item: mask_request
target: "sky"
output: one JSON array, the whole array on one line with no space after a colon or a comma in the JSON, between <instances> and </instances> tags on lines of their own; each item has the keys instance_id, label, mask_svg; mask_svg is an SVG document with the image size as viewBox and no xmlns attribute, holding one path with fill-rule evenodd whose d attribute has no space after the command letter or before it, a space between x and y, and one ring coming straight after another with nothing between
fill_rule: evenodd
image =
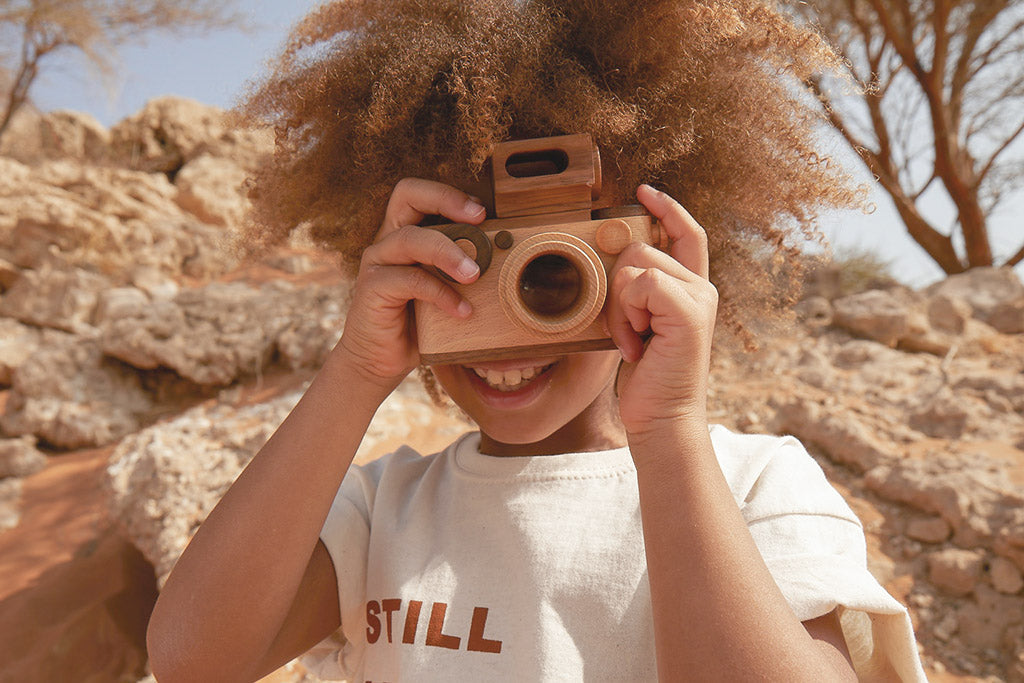
<instances>
[{"instance_id":1,"label":"sky","mask_svg":"<svg viewBox=\"0 0 1024 683\"><path fill-rule=\"evenodd\" d=\"M36 105L42 110L71 109L90 113L108 127L142 108L147 100L160 95L172 94L189 97L207 104L229 108L242 93L246 82L260 74L266 61L277 53L292 25L317 4L317 0L246 0L240 3L254 28L248 32L220 31L192 39L153 33L143 43L126 46L119 51L120 61L117 78L108 84L84 69L82 62L72 59L54 64L42 71L31 95ZM942 278L942 272L906 233L885 192L877 188L870 199L878 208L869 216L855 210L827 216L821 227L836 252L871 251L890 263L890 271L901 281L918 289ZM1015 251L1024 239L1024 193L1019 194L994 217L991 232L997 259ZM856 174L860 182L872 183L861 164L841 141L832 143L833 155ZM937 197L925 205L925 213L942 227L952 224L953 209ZM1024 263L1016 269L1024 280Z\"/></svg>"}]
</instances>

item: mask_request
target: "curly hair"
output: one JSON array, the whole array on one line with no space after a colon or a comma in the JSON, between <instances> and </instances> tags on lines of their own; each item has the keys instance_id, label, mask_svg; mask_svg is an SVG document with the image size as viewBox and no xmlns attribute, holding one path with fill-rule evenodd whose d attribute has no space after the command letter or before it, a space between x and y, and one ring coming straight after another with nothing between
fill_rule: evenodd
<instances>
[{"instance_id":1,"label":"curly hair","mask_svg":"<svg viewBox=\"0 0 1024 683\"><path fill-rule=\"evenodd\" d=\"M338 253L352 268L376 235L392 186L403 176L419 176L456 184L479 177L496 142L589 131L601 149L605 176L617 178L618 202L631 203L628 195L643 181L676 197L708 231L713 280L721 293L723 321L740 328L757 282L774 280L771 254L797 253L793 235L813 235L820 212L862 203L846 172L819 153L817 108L803 84L815 74L838 67L838 57L815 32L795 23L768 0L340 0L326 3L299 22L267 75L253 85L235 112L245 124L274 127L277 151L252 180L253 220L245 238L254 251L281 241L304 225L318 245Z\"/></svg>"}]
</instances>

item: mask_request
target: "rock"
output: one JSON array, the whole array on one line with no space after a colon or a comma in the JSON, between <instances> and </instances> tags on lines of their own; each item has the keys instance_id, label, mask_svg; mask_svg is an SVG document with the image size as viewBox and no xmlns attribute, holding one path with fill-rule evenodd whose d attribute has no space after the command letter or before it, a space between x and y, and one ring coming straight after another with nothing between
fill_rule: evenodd
<instances>
[{"instance_id":1,"label":"rock","mask_svg":"<svg viewBox=\"0 0 1024 683\"><path fill-rule=\"evenodd\" d=\"M0 157L7 157L22 163L36 163L42 156L40 136L41 121L42 115L31 103L26 103L16 111L5 133L0 139ZM0 168L0 179L4 173Z\"/></svg>"},{"instance_id":2,"label":"rock","mask_svg":"<svg viewBox=\"0 0 1024 683\"><path fill-rule=\"evenodd\" d=\"M273 150L273 138L269 131L241 131L232 129L228 124L223 110L180 97L164 96L149 101L142 110L115 125L111 131L113 154L121 163L130 168L153 173L175 174L190 161L204 154L232 159L245 169L255 168L261 158Z\"/></svg>"},{"instance_id":3,"label":"rock","mask_svg":"<svg viewBox=\"0 0 1024 683\"><path fill-rule=\"evenodd\" d=\"M165 176L101 166L74 164L67 161L47 161L31 168L0 158L0 253L17 268L39 269L56 259L124 279L115 282L124 285L133 269L149 266L174 276L188 270L192 276L212 277L223 273L237 262L237 256L222 228L205 225L174 202L178 191Z\"/></svg>"},{"instance_id":4,"label":"rock","mask_svg":"<svg viewBox=\"0 0 1024 683\"><path fill-rule=\"evenodd\" d=\"M843 416L830 414L819 405L809 400L797 399L779 407L773 429L777 433L792 434L806 444L812 444L822 449L835 461L854 468L859 471L866 471L894 456L897 448L879 439L877 434L850 415Z\"/></svg>"},{"instance_id":5,"label":"rock","mask_svg":"<svg viewBox=\"0 0 1024 683\"><path fill-rule=\"evenodd\" d=\"M313 287L298 289L268 285L258 290L238 282L232 283L214 283L202 288L182 291L173 301L155 301L150 305L124 311L120 318L105 321L102 331L102 349L107 354L139 369L170 368L181 376L199 385L226 386L240 377L258 373L268 364L275 350L281 349L291 367L317 365L340 335L342 311L338 305L344 298L342 287Z\"/></svg>"},{"instance_id":6,"label":"rock","mask_svg":"<svg viewBox=\"0 0 1024 683\"><path fill-rule=\"evenodd\" d=\"M111 283L102 276L76 268L57 269L45 268L40 271L27 271L0 300L0 315L8 316L29 324L71 332L86 332L91 328L92 318L100 292L109 287Z\"/></svg>"},{"instance_id":7,"label":"rock","mask_svg":"<svg viewBox=\"0 0 1024 683\"><path fill-rule=\"evenodd\" d=\"M243 186L247 177L246 171L230 160L204 154L187 163L175 177L175 184L178 189L177 202L185 210L193 214L205 223L223 226L238 225L248 209L248 203Z\"/></svg>"},{"instance_id":8,"label":"rock","mask_svg":"<svg viewBox=\"0 0 1024 683\"><path fill-rule=\"evenodd\" d=\"M0 533L16 527L21 519L20 505L22 486L22 480L18 478L0 479Z\"/></svg>"},{"instance_id":9,"label":"rock","mask_svg":"<svg viewBox=\"0 0 1024 683\"><path fill-rule=\"evenodd\" d=\"M879 290L875 289L840 298L833 302L834 311L833 324L849 331L858 336L873 340L890 347L894 347L898 341L911 331L911 305L899 290Z\"/></svg>"},{"instance_id":10,"label":"rock","mask_svg":"<svg viewBox=\"0 0 1024 683\"><path fill-rule=\"evenodd\" d=\"M967 322L973 315L972 307L964 300L953 296L939 294L930 298L927 304L927 314L930 325L940 331L957 335L963 333Z\"/></svg>"},{"instance_id":11,"label":"rock","mask_svg":"<svg viewBox=\"0 0 1024 683\"><path fill-rule=\"evenodd\" d=\"M938 624L933 627L932 631L937 638L942 641L949 641L956 633L959 627L959 623L955 613L947 613Z\"/></svg>"},{"instance_id":12,"label":"rock","mask_svg":"<svg viewBox=\"0 0 1024 683\"><path fill-rule=\"evenodd\" d=\"M0 386L6 386L10 385L14 371L28 359L37 347L40 335L37 330L10 319L0 318Z\"/></svg>"},{"instance_id":13,"label":"rock","mask_svg":"<svg viewBox=\"0 0 1024 683\"><path fill-rule=\"evenodd\" d=\"M136 316L151 305L150 299L143 290L133 287L117 287L104 290L99 295L93 318L94 325L101 327L125 317Z\"/></svg>"},{"instance_id":14,"label":"rock","mask_svg":"<svg viewBox=\"0 0 1024 683\"><path fill-rule=\"evenodd\" d=\"M1006 635L1024 620L1024 598L1003 595L984 584L978 584L974 601L968 602L958 609L959 635L966 645L975 650L983 650L1006 651L1011 644L1007 640Z\"/></svg>"},{"instance_id":15,"label":"rock","mask_svg":"<svg viewBox=\"0 0 1024 683\"><path fill-rule=\"evenodd\" d=\"M984 563L984 557L980 553L956 548L951 548L937 551L928 555L929 579L935 586L951 594L959 596L967 595L973 591L981 575Z\"/></svg>"},{"instance_id":16,"label":"rock","mask_svg":"<svg viewBox=\"0 0 1024 683\"><path fill-rule=\"evenodd\" d=\"M951 532L949 525L945 520L940 517L915 517L908 522L905 532L908 537L920 541L930 543L941 543L948 539Z\"/></svg>"},{"instance_id":17,"label":"rock","mask_svg":"<svg viewBox=\"0 0 1024 683\"><path fill-rule=\"evenodd\" d=\"M909 414L909 426L929 436L947 439L957 439L962 436L967 426L971 413L961 398L954 396L949 393L943 393L928 401L925 405Z\"/></svg>"},{"instance_id":18,"label":"rock","mask_svg":"<svg viewBox=\"0 0 1024 683\"><path fill-rule=\"evenodd\" d=\"M972 308L974 317L988 323L1000 306L1024 298L1024 285L1011 268L996 268L973 268L963 273L951 276L927 289L926 294L932 297L944 296L962 299Z\"/></svg>"},{"instance_id":19,"label":"rock","mask_svg":"<svg viewBox=\"0 0 1024 683\"><path fill-rule=\"evenodd\" d=\"M292 392L264 403L236 406L226 403L201 405L168 422L155 425L124 439L111 456L108 474L112 514L135 544L156 568L160 586L190 537L240 471L284 419L301 396L301 392ZM461 420L440 420L419 382L410 378L384 401L361 444L355 461L363 462L384 443L397 444L406 442L413 430L430 425L441 440L452 440L467 427Z\"/></svg>"},{"instance_id":20,"label":"rock","mask_svg":"<svg viewBox=\"0 0 1024 683\"><path fill-rule=\"evenodd\" d=\"M180 286L171 278L153 266L140 266L132 270L130 278L131 284L145 292L152 300L172 300L180 291Z\"/></svg>"},{"instance_id":21,"label":"rock","mask_svg":"<svg viewBox=\"0 0 1024 683\"><path fill-rule=\"evenodd\" d=\"M5 259L0 258L0 293L10 288L21 275L21 270Z\"/></svg>"},{"instance_id":22,"label":"rock","mask_svg":"<svg viewBox=\"0 0 1024 683\"><path fill-rule=\"evenodd\" d=\"M94 163L104 161L108 155L111 138L110 132L92 116L86 113L66 110L57 110L43 115L41 122L41 142L43 154L51 158L67 158Z\"/></svg>"},{"instance_id":23,"label":"rock","mask_svg":"<svg viewBox=\"0 0 1024 683\"><path fill-rule=\"evenodd\" d=\"M1024 295L1014 300L1001 302L992 311L987 320L988 324L1000 332L1006 334L1024 334Z\"/></svg>"},{"instance_id":24,"label":"rock","mask_svg":"<svg viewBox=\"0 0 1024 683\"><path fill-rule=\"evenodd\" d=\"M106 445L139 428L141 418L152 410L152 400L143 389L138 375L122 366L105 360L96 341L57 332L48 332L42 336L39 347L13 374L12 387L5 412L0 418L0 430L11 436L34 435L44 442L56 448L73 449Z\"/></svg>"},{"instance_id":25,"label":"rock","mask_svg":"<svg viewBox=\"0 0 1024 683\"><path fill-rule=\"evenodd\" d=\"M1012 595L1020 592L1024 585L1024 579L1020 570L1008 559L1001 557L996 557L992 562L989 569L990 578L994 588L1001 593Z\"/></svg>"},{"instance_id":26,"label":"rock","mask_svg":"<svg viewBox=\"0 0 1024 683\"><path fill-rule=\"evenodd\" d=\"M26 477L43 469L46 463L46 458L36 447L36 439L30 436L25 436L17 439L0 439L0 479L11 477Z\"/></svg>"}]
</instances>

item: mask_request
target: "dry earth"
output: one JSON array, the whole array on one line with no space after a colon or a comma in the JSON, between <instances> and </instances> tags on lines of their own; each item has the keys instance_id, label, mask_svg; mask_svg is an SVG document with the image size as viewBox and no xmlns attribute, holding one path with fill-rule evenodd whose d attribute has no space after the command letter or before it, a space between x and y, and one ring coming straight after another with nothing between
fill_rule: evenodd
<instances>
[{"instance_id":1,"label":"dry earth","mask_svg":"<svg viewBox=\"0 0 1024 683\"><path fill-rule=\"evenodd\" d=\"M240 183L269 145L265 137L226 129L219 110L167 97L108 131L84 115L66 112L21 120L17 142L0 151L0 663L0 681L136 681L145 677L144 624L163 578L209 509L297 399L339 334L345 311L345 283L329 263L298 242L248 267L239 266L229 240L246 208ZM762 335L762 350L752 354L733 352L724 340L713 359L712 418L739 431L796 434L810 450L865 524L872 572L911 609L927 672L933 681L1024 681L1024 286L1011 271L979 270L920 292L885 284L854 293L843 289L840 270L824 268L810 285L793 324ZM365 461L406 442L428 451L442 447L468 426L458 416L432 407L416 381L406 382L381 409L358 457ZM302 666L294 663L271 677L276 681L302 681Z\"/></svg>"}]
</instances>

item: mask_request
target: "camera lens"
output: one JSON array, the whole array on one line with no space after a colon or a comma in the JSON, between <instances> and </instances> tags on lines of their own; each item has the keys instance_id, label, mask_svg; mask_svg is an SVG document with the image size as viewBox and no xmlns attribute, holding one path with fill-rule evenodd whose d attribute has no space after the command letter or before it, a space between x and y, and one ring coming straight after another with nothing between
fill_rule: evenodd
<instances>
[{"instance_id":1,"label":"camera lens","mask_svg":"<svg viewBox=\"0 0 1024 683\"><path fill-rule=\"evenodd\" d=\"M580 295L582 283L582 277L575 265L567 258L558 254L542 254L529 262L524 268L519 281L519 296L526 307L538 315L546 317L554 317L562 315L574 306Z\"/></svg>"}]
</instances>

